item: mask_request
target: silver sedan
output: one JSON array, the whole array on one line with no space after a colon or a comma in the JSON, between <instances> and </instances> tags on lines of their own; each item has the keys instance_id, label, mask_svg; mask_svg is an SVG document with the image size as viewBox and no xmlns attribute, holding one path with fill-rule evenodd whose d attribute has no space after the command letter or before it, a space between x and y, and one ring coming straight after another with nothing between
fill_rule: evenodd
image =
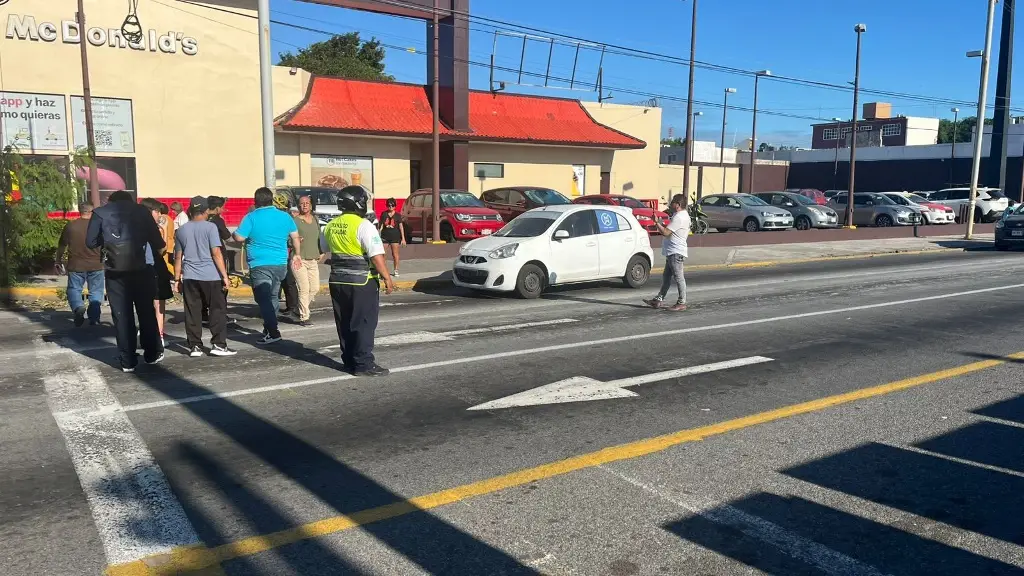
<instances>
[{"instance_id":1,"label":"silver sedan","mask_svg":"<svg viewBox=\"0 0 1024 576\"><path fill-rule=\"evenodd\" d=\"M707 196L701 199L699 204L702 211L707 214L709 226L723 232L732 229L739 229L751 232L762 230L781 230L793 228L794 222L793 215L787 210L772 206L756 196L743 193L723 194Z\"/></svg>"},{"instance_id":2,"label":"silver sedan","mask_svg":"<svg viewBox=\"0 0 1024 576\"><path fill-rule=\"evenodd\" d=\"M813 228L836 228L838 224L838 216L834 210L826 206L817 204L814 200L800 194L789 192L761 192L754 195L773 206L787 210L794 216L794 227L800 230L807 230Z\"/></svg>"}]
</instances>

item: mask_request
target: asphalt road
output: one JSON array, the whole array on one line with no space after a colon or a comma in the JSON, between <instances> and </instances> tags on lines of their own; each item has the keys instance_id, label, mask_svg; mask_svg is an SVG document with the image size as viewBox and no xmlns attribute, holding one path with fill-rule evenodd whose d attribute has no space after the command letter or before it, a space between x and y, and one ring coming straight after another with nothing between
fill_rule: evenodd
<instances>
[{"instance_id":1,"label":"asphalt road","mask_svg":"<svg viewBox=\"0 0 1024 576\"><path fill-rule=\"evenodd\" d=\"M681 314L640 306L656 287L636 292L611 284L562 289L535 302L446 291L385 296L377 354L395 373L383 379L354 379L337 371L336 335L322 296L314 327L285 326L286 343L258 349L259 326L252 305L232 308L234 359L188 358L179 344L181 312L172 315L167 361L126 375L116 371L111 327L74 329L65 313L0 312L0 560L5 575L120 574L179 573L247 575L438 574L718 575L723 574L963 575L1024 573L1024 354L1022 315L1024 258L1017 254L957 252L695 273L689 277L691 310ZM564 388L546 396L578 401L474 411L470 408L557 382Z\"/></svg>"}]
</instances>

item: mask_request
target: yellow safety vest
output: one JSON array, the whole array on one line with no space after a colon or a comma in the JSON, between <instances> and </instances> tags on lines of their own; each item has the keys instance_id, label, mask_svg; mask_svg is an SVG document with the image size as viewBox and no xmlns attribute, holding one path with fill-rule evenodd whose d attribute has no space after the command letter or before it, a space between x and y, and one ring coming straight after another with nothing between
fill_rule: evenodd
<instances>
[{"instance_id":1,"label":"yellow safety vest","mask_svg":"<svg viewBox=\"0 0 1024 576\"><path fill-rule=\"evenodd\" d=\"M359 286L366 285L370 279L378 279L377 274L363 250L357 235L358 229L365 219L355 214L342 214L328 223L323 231L328 249L332 256L331 270L329 283L334 284L355 285Z\"/></svg>"}]
</instances>

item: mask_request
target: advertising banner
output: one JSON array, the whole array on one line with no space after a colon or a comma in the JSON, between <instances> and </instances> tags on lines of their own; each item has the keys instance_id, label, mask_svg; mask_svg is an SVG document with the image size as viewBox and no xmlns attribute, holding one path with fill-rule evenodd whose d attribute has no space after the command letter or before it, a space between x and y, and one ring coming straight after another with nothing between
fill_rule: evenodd
<instances>
[{"instance_id":1,"label":"advertising banner","mask_svg":"<svg viewBox=\"0 0 1024 576\"><path fill-rule=\"evenodd\" d=\"M4 147L12 146L22 153L29 153L39 151L68 151L68 143L65 96L59 95L10 92L0 92L0 135Z\"/></svg>"},{"instance_id":2,"label":"advertising banner","mask_svg":"<svg viewBox=\"0 0 1024 576\"><path fill-rule=\"evenodd\" d=\"M572 181L572 196L576 197L585 194L586 189L585 186L585 165L573 165L572 168L573 172Z\"/></svg>"},{"instance_id":3,"label":"advertising banner","mask_svg":"<svg viewBox=\"0 0 1024 576\"><path fill-rule=\"evenodd\" d=\"M95 142L97 153L135 153L132 100L92 97L92 106ZM75 149L87 146L84 98L79 96L71 96L72 132Z\"/></svg>"},{"instance_id":4,"label":"advertising banner","mask_svg":"<svg viewBox=\"0 0 1024 576\"><path fill-rule=\"evenodd\" d=\"M312 186L325 187L340 189L350 185L360 185L366 188L372 198L373 186L373 164L372 157L322 155L312 155L310 161Z\"/></svg>"}]
</instances>

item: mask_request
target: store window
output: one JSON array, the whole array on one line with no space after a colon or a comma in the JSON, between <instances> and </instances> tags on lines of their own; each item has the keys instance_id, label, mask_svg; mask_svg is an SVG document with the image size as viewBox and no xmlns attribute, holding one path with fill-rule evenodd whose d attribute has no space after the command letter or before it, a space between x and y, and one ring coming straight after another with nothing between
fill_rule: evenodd
<instances>
[{"instance_id":1,"label":"store window","mask_svg":"<svg viewBox=\"0 0 1024 576\"><path fill-rule=\"evenodd\" d=\"M899 136L901 133L901 125L893 123L895 124L885 124L882 128L882 136L884 137Z\"/></svg>"},{"instance_id":2,"label":"store window","mask_svg":"<svg viewBox=\"0 0 1024 576\"><path fill-rule=\"evenodd\" d=\"M474 174L479 178L485 178L489 179L494 178L504 178L504 165L499 163L474 163Z\"/></svg>"},{"instance_id":3,"label":"store window","mask_svg":"<svg viewBox=\"0 0 1024 576\"><path fill-rule=\"evenodd\" d=\"M823 131L822 136L824 140L834 140L838 139L838 130L835 128L825 128Z\"/></svg>"}]
</instances>

